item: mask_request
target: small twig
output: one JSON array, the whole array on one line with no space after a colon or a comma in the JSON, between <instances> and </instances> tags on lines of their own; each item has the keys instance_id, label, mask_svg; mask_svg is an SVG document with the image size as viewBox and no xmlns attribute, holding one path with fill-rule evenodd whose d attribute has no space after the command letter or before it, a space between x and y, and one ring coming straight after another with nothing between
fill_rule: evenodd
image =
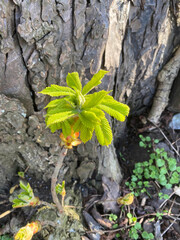
<instances>
[{"instance_id":1,"label":"small twig","mask_svg":"<svg viewBox=\"0 0 180 240\"><path fill-rule=\"evenodd\" d=\"M3 200L5 201L1 201L0 204L0 205L6 203L10 201L6 200Z\"/></svg>"},{"instance_id":2,"label":"small twig","mask_svg":"<svg viewBox=\"0 0 180 240\"><path fill-rule=\"evenodd\" d=\"M180 206L180 203L174 202L174 204ZM173 201L169 199L169 202L173 202Z\"/></svg>"},{"instance_id":3,"label":"small twig","mask_svg":"<svg viewBox=\"0 0 180 240\"><path fill-rule=\"evenodd\" d=\"M171 197L175 194L175 190L173 193L171 193L168 199L164 199L166 200L159 206L159 210Z\"/></svg>"},{"instance_id":4,"label":"small twig","mask_svg":"<svg viewBox=\"0 0 180 240\"><path fill-rule=\"evenodd\" d=\"M51 178L51 192L53 200L53 201L57 207L59 212L62 213L63 211L62 205L61 205L57 196L55 188L56 186L58 176L61 166L62 168L63 161L67 153L67 149L63 148L60 154L60 156L59 160L56 165L54 171L54 172Z\"/></svg>"},{"instance_id":5,"label":"small twig","mask_svg":"<svg viewBox=\"0 0 180 240\"><path fill-rule=\"evenodd\" d=\"M167 227L161 235L162 237L170 228L178 219L178 218L179 217L175 218L171 224Z\"/></svg>"},{"instance_id":6,"label":"small twig","mask_svg":"<svg viewBox=\"0 0 180 240\"><path fill-rule=\"evenodd\" d=\"M173 200L168 212L170 214L175 202L176 196Z\"/></svg>"},{"instance_id":7,"label":"small twig","mask_svg":"<svg viewBox=\"0 0 180 240\"><path fill-rule=\"evenodd\" d=\"M104 233L110 233L108 232L112 233L122 230L129 228L135 225L135 223L134 223L132 224L131 224L127 226L122 227L110 230L106 230L102 232ZM173 214L169 215L168 213L163 213L162 216L166 216L172 218L172 219L178 221L176 220L180 220L180 218L177 217L179 217L179 213L178 215ZM155 216L158 214L156 213L149 213L151 214L146 214L136 218L138 219L136 220L151 216ZM96 233L96 231L89 231L86 233ZM174 217L172 216L176 216L176 218Z\"/></svg>"},{"instance_id":8,"label":"small twig","mask_svg":"<svg viewBox=\"0 0 180 240\"><path fill-rule=\"evenodd\" d=\"M178 157L180 156L180 155L173 145L164 133L155 123L153 123L156 127L161 133L167 141L173 150L174 150Z\"/></svg>"}]
</instances>

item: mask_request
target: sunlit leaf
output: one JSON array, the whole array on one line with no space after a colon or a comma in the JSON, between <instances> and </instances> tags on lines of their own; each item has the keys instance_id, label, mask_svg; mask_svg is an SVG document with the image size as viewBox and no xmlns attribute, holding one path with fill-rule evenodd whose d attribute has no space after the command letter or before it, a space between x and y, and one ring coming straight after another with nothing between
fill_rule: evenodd
<instances>
[{"instance_id":1,"label":"sunlit leaf","mask_svg":"<svg viewBox=\"0 0 180 240\"><path fill-rule=\"evenodd\" d=\"M65 186L65 181L63 181L62 184L57 184L55 189L57 194L61 194L59 195L64 196L66 195Z\"/></svg>"},{"instance_id":2,"label":"sunlit leaf","mask_svg":"<svg viewBox=\"0 0 180 240\"><path fill-rule=\"evenodd\" d=\"M99 70L99 72L93 75L92 79L83 87L82 92L83 95L87 94L88 92L92 90L92 89L102 83L101 82L102 79L105 75L106 73L107 75L108 71L102 70L103 69Z\"/></svg>"},{"instance_id":3,"label":"sunlit leaf","mask_svg":"<svg viewBox=\"0 0 180 240\"><path fill-rule=\"evenodd\" d=\"M73 73L68 73L67 77L66 78L67 85L75 90L77 89L77 90L81 91L82 89L82 87L81 82L79 78L79 74L76 72L71 72Z\"/></svg>"},{"instance_id":4,"label":"sunlit leaf","mask_svg":"<svg viewBox=\"0 0 180 240\"><path fill-rule=\"evenodd\" d=\"M118 198L117 201L118 204L127 205L131 205L133 203L134 199L134 194L133 193L129 193L127 194L123 197Z\"/></svg>"},{"instance_id":5,"label":"sunlit leaf","mask_svg":"<svg viewBox=\"0 0 180 240\"><path fill-rule=\"evenodd\" d=\"M75 93L71 88L59 86L59 85L52 84L50 87L46 87L45 89L40 92L40 93L48 95L53 97L62 96L70 95L74 95Z\"/></svg>"}]
</instances>

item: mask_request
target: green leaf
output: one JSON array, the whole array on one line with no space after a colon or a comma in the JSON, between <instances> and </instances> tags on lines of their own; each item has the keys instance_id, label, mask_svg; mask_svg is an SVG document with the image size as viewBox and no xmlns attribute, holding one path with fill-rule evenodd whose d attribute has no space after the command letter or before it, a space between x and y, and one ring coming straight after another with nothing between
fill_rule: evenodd
<instances>
[{"instance_id":1,"label":"green leaf","mask_svg":"<svg viewBox=\"0 0 180 240\"><path fill-rule=\"evenodd\" d=\"M108 96L105 96L102 102L102 105L104 105L119 112L120 113L125 116L128 116L130 110L128 106L125 104L121 103L117 101L111 96L107 95Z\"/></svg>"},{"instance_id":2,"label":"green leaf","mask_svg":"<svg viewBox=\"0 0 180 240\"><path fill-rule=\"evenodd\" d=\"M163 186L165 186L167 184L167 180L165 175L159 175L159 179L158 179L160 184Z\"/></svg>"},{"instance_id":3,"label":"green leaf","mask_svg":"<svg viewBox=\"0 0 180 240\"><path fill-rule=\"evenodd\" d=\"M133 217L131 213L127 213L127 217L130 219Z\"/></svg>"},{"instance_id":4,"label":"green leaf","mask_svg":"<svg viewBox=\"0 0 180 240\"><path fill-rule=\"evenodd\" d=\"M94 75L90 81L83 87L82 92L83 95L87 94L88 92L92 90L92 89L100 84L101 84L101 80L108 71L102 70L101 69L98 73L94 74Z\"/></svg>"},{"instance_id":5,"label":"green leaf","mask_svg":"<svg viewBox=\"0 0 180 240\"><path fill-rule=\"evenodd\" d=\"M146 147L146 144L144 142L140 141L139 144L140 147Z\"/></svg>"},{"instance_id":6,"label":"green leaf","mask_svg":"<svg viewBox=\"0 0 180 240\"><path fill-rule=\"evenodd\" d=\"M172 184L179 184L180 178L180 176L177 172L173 172L172 176L171 177L169 182Z\"/></svg>"},{"instance_id":7,"label":"green leaf","mask_svg":"<svg viewBox=\"0 0 180 240\"><path fill-rule=\"evenodd\" d=\"M135 182L139 179L134 175L132 175L131 177L131 181Z\"/></svg>"},{"instance_id":8,"label":"green leaf","mask_svg":"<svg viewBox=\"0 0 180 240\"><path fill-rule=\"evenodd\" d=\"M78 118L72 127L73 127L74 132L79 132L81 128L82 123L80 119Z\"/></svg>"},{"instance_id":9,"label":"green leaf","mask_svg":"<svg viewBox=\"0 0 180 240\"><path fill-rule=\"evenodd\" d=\"M145 231L142 232L142 237L145 239L149 239L149 233Z\"/></svg>"},{"instance_id":10,"label":"green leaf","mask_svg":"<svg viewBox=\"0 0 180 240\"><path fill-rule=\"evenodd\" d=\"M92 128L93 129L88 128L84 125L82 124L80 132L80 138L83 143L85 143L91 139L93 134L94 129Z\"/></svg>"},{"instance_id":11,"label":"green leaf","mask_svg":"<svg viewBox=\"0 0 180 240\"><path fill-rule=\"evenodd\" d=\"M69 123L67 119L66 121L64 121L61 123L62 127L62 131L65 138L68 136L72 135L71 134L72 129L70 124Z\"/></svg>"},{"instance_id":12,"label":"green leaf","mask_svg":"<svg viewBox=\"0 0 180 240\"><path fill-rule=\"evenodd\" d=\"M165 161L162 159L156 159L156 163L158 167L161 167L165 165Z\"/></svg>"},{"instance_id":13,"label":"green leaf","mask_svg":"<svg viewBox=\"0 0 180 240\"><path fill-rule=\"evenodd\" d=\"M124 121L125 120L125 116L127 116L129 112L129 107L125 104L121 104L123 103L118 102L111 97L112 96L107 96L105 97L109 97L113 99L106 99L106 103L103 99L103 102L97 106L97 107L101 109L107 113L111 116L115 118L120 121Z\"/></svg>"},{"instance_id":14,"label":"green leaf","mask_svg":"<svg viewBox=\"0 0 180 240\"><path fill-rule=\"evenodd\" d=\"M19 177L24 179L24 177L25 173L21 171L19 171L18 174Z\"/></svg>"},{"instance_id":15,"label":"green leaf","mask_svg":"<svg viewBox=\"0 0 180 240\"><path fill-rule=\"evenodd\" d=\"M176 159L173 158L169 158L168 160L169 170L172 171L176 170L176 166L177 164Z\"/></svg>"},{"instance_id":16,"label":"green leaf","mask_svg":"<svg viewBox=\"0 0 180 240\"><path fill-rule=\"evenodd\" d=\"M141 228L141 224L138 222L137 221L134 227L138 230L142 229Z\"/></svg>"},{"instance_id":17,"label":"green leaf","mask_svg":"<svg viewBox=\"0 0 180 240\"><path fill-rule=\"evenodd\" d=\"M65 181L63 181L62 184L60 184L58 183L55 188L56 192L56 194L60 194L61 195L65 194Z\"/></svg>"},{"instance_id":18,"label":"green leaf","mask_svg":"<svg viewBox=\"0 0 180 240\"><path fill-rule=\"evenodd\" d=\"M102 90L103 91L96 92L92 94L90 94L86 96L85 97L86 100L83 106L81 107L84 109L91 108L96 106L102 102L104 98L109 92Z\"/></svg>"},{"instance_id":19,"label":"green leaf","mask_svg":"<svg viewBox=\"0 0 180 240\"><path fill-rule=\"evenodd\" d=\"M62 128L62 127L61 123L59 122L60 123L55 123L49 126L50 129L53 134L56 130L58 130Z\"/></svg>"},{"instance_id":20,"label":"green leaf","mask_svg":"<svg viewBox=\"0 0 180 240\"><path fill-rule=\"evenodd\" d=\"M114 229L118 228L118 224L115 224L111 227Z\"/></svg>"},{"instance_id":21,"label":"green leaf","mask_svg":"<svg viewBox=\"0 0 180 240\"><path fill-rule=\"evenodd\" d=\"M20 183L20 188L24 190L26 191L24 192L28 192L28 191L32 192L32 190L28 182L27 187L21 180Z\"/></svg>"},{"instance_id":22,"label":"green leaf","mask_svg":"<svg viewBox=\"0 0 180 240\"><path fill-rule=\"evenodd\" d=\"M74 95L75 93L71 88L59 86L58 85L52 84L51 87L47 87L43 90L40 92L38 93L40 93L54 97L61 96L70 95Z\"/></svg>"},{"instance_id":23,"label":"green leaf","mask_svg":"<svg viewBox=\"0 0 180 240\"><path fill-rule=\"evenodd\" d=\"M153 233L149 233L149 239L154 239L154 237Z\"/></svg>"},{"instance_id":24,"label":"green leaf","mask_svg":"<svg viewBox=\"0 0 180 240\"><path fill-rule=\"evenodd\" d=\"M100 125L96 125L95 128L95 132L98 140L101 145L103 146L111 144L113 136L112 135L112 131L108 121L106 118L102 118L104 119L101 119L101 123Z\"/></svg>"},{"instance_id":25,"label":"green leaf","mask_svg":"<svg viewBox=\"0 0 180 240\"><path fill-rule=\"evenodd\" d=\"M69 111L74 110L74 109L66 100L62 99L63 100L59 102L59 104L52 108L48 108L46 116L49 116L57 113Z\"/></svg>"},{"instance_id":26,"label":"green leaf","mask_svg":"<svg viewBox=\"0 0 180 240\"><path fill-rule=\"evenodd\" d=\"M67 85L72 88L76 91L77 88L80 92L82 89L81 81L80 81L78 72L71 72L73 73L68 73L67 77L66 78Z\"/></svg>"},{"instance_id":27,"label":"green leaf","mask_svg":"<svg viewBox=\"0 0 180 240\"><path fill-rule=\"evenodd\" d=\"M167 170L165 166L160 169L160 174L162 175L167 173Z\"/></svg>"},{"instance_id":28,"label":"green leaf","mask_svg":"<svg viewBox=\"0 0 180 240\"><path fill-rule=\"evenodd\" d=\"M93 107L95 108L92 108L88 109L88 111L94 113L96 116L97 117L100 119L104 118L105 117L105 113L101 110L97 108Z\"/></svg>"},{"instance_id":29,"label":"green leaf","mask_svg":"<svg viewBox=\"0 0 180 240\"><path fill-rule=\"evenodd\" d=\"M152 141L151 140L151 137L148 136L144 139L148 142Z\"/></svg>"},{"instance_id":30,"label":"green leaf","mask_svg":"<svg viewBox=\"0 0 180 240\"><path fill-rule=\"evenodd\" d=\"M52 115L48 117L47 122L47 126L49 126L55 123L58 123L63 121L75 115L76 113L77 115L77 111L73 110L65 112L63 112L55 114Z\"/></svg>"},{"instance_id":31,"label":"green leaf","mask_svg":"<svg viewBox=\"0 0 180 240\"><path fill-rule=\"evenodd\" d=\"M79 115L79 117L84 126L88 127L89 128L93 128L98 124L100 124L100 119L96 117L97 116L93 113L92 112L83 110Z\"/></svg>"},{"instance_id":32,"label":"green leaf","mask_svg":"<svg viewBox=\"0 0 180 240\"><path fill-rule=\"evenodd\" d=\"M81 108L82 108L82 106L85 102L85 98L82 93L78 90L76 90L76 98L77 106Z\"/></svg>"},{"instance_id":33,"label":"green leaf","mask_svg":"<svg viewBox=\"0 0 180 240\"><path fill-rule=\"evenodd\" d=\"M45 108L48 108L55 107L62 102L64 103L64 99L63 98L61 99L56 99L51 101L47 104Z\"/></svg>"}]
</instances>

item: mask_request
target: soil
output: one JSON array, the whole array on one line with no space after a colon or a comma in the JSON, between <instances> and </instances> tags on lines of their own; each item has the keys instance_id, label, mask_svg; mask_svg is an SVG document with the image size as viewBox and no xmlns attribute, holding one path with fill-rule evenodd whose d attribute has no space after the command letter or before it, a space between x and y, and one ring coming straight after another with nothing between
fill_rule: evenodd
<instances>
[{"instance_id":1,"label":"soil","mask_svg":"<svg viewBox=\"0 0 180 240\"><path fill-rule=\"evenodd\" d=\"M102 180L97 178L91 179L84 183L76 182L66 185L67 196L66 197L67 205L73 205L77 207L76 210L80 216L80 222L66 216L59 216L55 210L51 209L46 209L38 212L39 207L31 208L17 209L5 217L0 219L0 240L6 234L13 235L22 226L33 219L39 219L48 220L52 222L59 223L58 227L49 226L45 226L42 231L34 236L33 239L45 239L49 240L54 239L72 239L76 240L81 239L85 240L90 239L94 240L99 239L107 240L116 239L134 239L129 237L129 231L127 215L129 211L134 212L140 221L145 231L155 234L158 229L160 234L164 233L163 237L157 238L158 233L156 233L156 239L179 240L180 238L179 224L180 208L180 197L174 194L160 210L160 206L164 200L158 199L158 192L156 183L153 183L149 191L153 197L151 198L145 194L135 197L132 204L123 208L117 204L116 200L120 195L121 197L130 192L125 183L131 177L135 163L149 160L149 152L145 149L139 147L139 134L145 136L149 136L153 139L159 139L165 150L174 156L179 164L178 156L173 151L172 146L174 146L179 153L180 144L178 140L180 137L180 131L173 131L167 127L172 115L170 112L165 112L161 119L161 123L158 127L146 122L146 116L134 117L129 120L129 126L125 138L120 143L116 142L116 146L117 154L124 176L123 180L120 186L109 179L103 178ZM35 196L37 196L42 200L51 203L52 201L50 190L50 182L36 180L36 176L30 175L27 170L25 177L26 181L30 183L34 191ZM10 195L7 189L5 194L0 194L0 214L11 209L11 204L9 200ZM171 218L165 216L158 220L153 214L162 210L166 210L171 212L172 216ZM19 176L15 176L9 185L9 189L19 183ZM112 213L118 216L118 219L110 221L108 215ZM116 235L119 232L113 229L114 224L118 224L118 229L123 227L123 231L119 230L120 236ZM172 195L173 189L168 190L160 188L165 194ZM159 129L162 130L166 137L163 136ZM140 233L138 239L143 239ZM171 144L166 140L168 139Z\"/></svg>"}]
</instances>

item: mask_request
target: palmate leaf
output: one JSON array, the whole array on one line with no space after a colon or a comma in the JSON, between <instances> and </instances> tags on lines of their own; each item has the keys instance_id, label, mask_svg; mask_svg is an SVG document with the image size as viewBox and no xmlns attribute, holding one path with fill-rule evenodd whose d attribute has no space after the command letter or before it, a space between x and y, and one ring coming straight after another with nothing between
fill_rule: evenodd
<instances>
[{"instance_id":1,"label":"palmate leaf","mask_svg":"<svg viewBox=\"0 0 180 240\"><path fill-rule=\"evenodd\" d=\"M95 114L95 113L88 111L83 110L79 115L79 117L83 125L89 128L94 128L95 125L100 124L100 120Z\"/></svg>"},{"instance_id":2,"label":"palmate leaf","mask_svg":"<svg viewBox=\"0 0 180 240\"><path fill-rule=\"evenodd\" d=\"M47 87L43 90L40 93L48 95L53 97L62 96L71 95L75 95L74 89L73 91L71 88L59 86L54 84L52 84L51 87Z\"/></svg>"},{"instance_id":3,"label":"palmate leaf","mask_svg":"<svg viewBox=\"0 0 180 240\"><path fill-rule=\"evenodd\" d=\"M30 206L33 206L38 205L39 201L39 198L34 196L33 190L32 189L29 183L26 186L21 180L20 183L20 188L24 190L24 191L21 192L18 196L18 198L14 199L13 198L13 203L12 207L15 208Z\"/></svg>"},{"instance_id":4,"label":"palmate leaf","mask_svg":"<svg viewBox=\"0 0 180 240\"><path fill-rule=\"evenodd\" d=\"M73 73L68 73L67 77L66 78L67 85L75 90L77 89L77 90L81 91L82 89L82 87L81 82L79 78L79 74L76 72L71 72Z\"/></svg>"},{"instance_id":5,"label":"palmate leaf","mask_svg":"<svg viewBox=\"0 0 180 240\"><path fill-rule=\"evenodd\" d=\"M83 109L90 108L94 107L102 102L104 98L109 92L102 90L103 91L96 92L92 94L90 94L86 96L85 95L85 100L86 100L82 107Z\"/></svg>"},{"instance_id":6,"label":"palmate leaf","mask_svg":"<svg viewBox=\"0 0 180 240\"><path fill-rule=\"evenodd\" d=\"M113 136L112 133L111 128L107 119L104 117L105 118L101 119L101 125L96 125L95 128L95 132L99 143L103 146L111 144Z\"/></svg>"},{"instance_id":7,"label":"palmate leaf","mask_svg":"<svg viewBox=\"0 0 180 240\"><path fill-rule=\"evenodd\" d=\"M92 89L100 84L101 84L101 80L108 71L103 70L99 70L99 72L93 75L92 79L83 87L82 92L83 95L87 94L88 92L92 90Z\"/></svg>"},{"instance_id":8,"label":"palmate leaf","mask_svg":"<svg viewBox=\"0 0 180 240\"><path fill-rule=\"evenodd\" d=\"M89 95L87 93L100 84L102 79L107 72L106 70L101 70L95 74L89 82L82 88L81 82L79 76L77 72L69 73L66 80L68 87L63 87L56 85L52 85L43 90L41 93L46 94L52 96L65 96L62 98L53 100L44 108L47 108L46 125L54 132L59 129L62 129L63 135L65 139L69 136L71 136L72 130L77 133L80 132L81 141L86 142L91 139L94 129L95 129L98 140L101 145L109 145L112 140L112 132L109 124L105 116L105 112L120 121L124 121L126 116L128 116L129 112L129 107L126 105L118 102L112 97L107 94L111 93L103 90Z\"/></svg>"},{"instance_id":9,"label":"palmate leaf","mask_svg":"<svg viewBox=\"0 0 180 240\"><path fill-rule=\"evenodd\" d=\"M82 124L81 123L80 138L83 143L85 143L91 139L93 134L94 128L89 128Z\"/></svg>"},{"instance_id":10,"label":"palmate leaf","mask_svg":"<svg viewBox=\"0 0 180 240\"><path fill-rule=\"evenodd\" d=\"M62 122L69 118L73 117L74 116L78 113L76 110L72 110L70 111L63 112L61 113L57 113L52 115L48 117L47 121L47 125L48 127L53 124L56 123Z\"/></svg>"}]
</instances>

